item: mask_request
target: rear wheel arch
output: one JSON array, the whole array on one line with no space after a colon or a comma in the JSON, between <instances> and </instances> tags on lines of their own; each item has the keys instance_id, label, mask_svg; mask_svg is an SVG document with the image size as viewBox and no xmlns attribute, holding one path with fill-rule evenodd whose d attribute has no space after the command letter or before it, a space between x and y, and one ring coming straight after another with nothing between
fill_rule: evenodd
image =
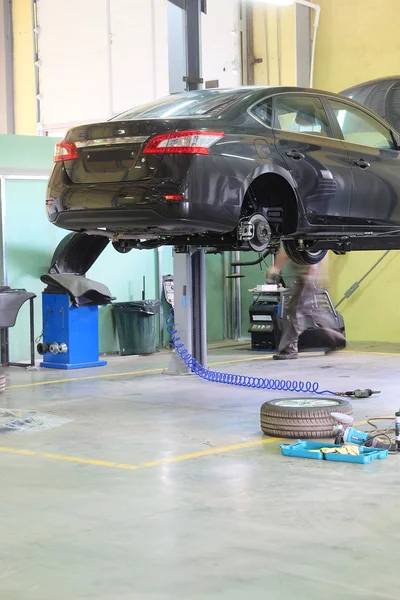
<instances>
[{"instance_id":1,"label":"rear wheel arch","mask_svg":"<svg viewBox=\"0 0 400 600\"><path fill-rule=\"evenodd\" d=\"M285 235L295 233L298 227L299 221L302 217L303 213L303 208L294 182L283 169L282 172L270 171L257 174L248 185L243 196L242 209L242 213L250 211L254 208L254 201L256 202L257 210L278 208L282 210L282 234Z\"/></svg>"}]
</instances>

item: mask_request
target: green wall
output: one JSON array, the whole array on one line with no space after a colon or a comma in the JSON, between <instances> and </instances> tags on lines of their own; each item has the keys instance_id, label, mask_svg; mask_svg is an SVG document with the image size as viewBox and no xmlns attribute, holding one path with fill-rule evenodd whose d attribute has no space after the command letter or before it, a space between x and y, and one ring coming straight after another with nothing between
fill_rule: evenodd
<instances>
[{"instance_id":1,"label":"green wall","mask_svg":"<svg viewBox=\"0 0 400 600\"><path fill-rule=\"evenodd\" d=\"M42 179L32 179L37 176L44 177L51 169L55 139L43 137L15 136L1 136L0 138L0 176L3 176L3 198L5 198L5 232L8 285L14 288L24 288L37 294L35 305L35 335L39 336L42 328L41 307L41 296L44 286L39 277L47 271L54 251L59 241L68 233L50 224L45 213L45 196L47 181ZM156 277L157 251L132 251L127 254L119 254L109 245L89 272L88 277L106 284L118 301L139 300L142 296L143 276L146 276L146 298L155 298L157 293ZM29 354L29 310L27 305L21 309L15 328L10 329L11 361L27 360ZM111 307L100 307L99 318L100 352L113 352L119 350ZM162 274L172 273L172 248L162 248Z\"/></svg>"},{"instance_id":2,"label":"green wall","mask_svg":"<svg viewBox=\"0 0 400 600\"><path fill-rule=\"evenodd\" d=\"M58 140L54 138L19 135L0 135L0 173L7 174L7 172L14 171L21 175L25 175L29 172L33 174L38 175L40 171L44 171L44 174L49 173L52 167L54 145Z\"/></svg>"},{"instance_id":3,"label":"green wall","mask_svg":"<svg viewBox=\"0 0 400 600\"><path fill-rule=\"evenodd\" d=\"M49 223L44 212L44 201L47 181L25 180L6 180L5 187L6 209L5 231L6 235L6 253L8 284L14 288L24 288L37 294L38 298L35 303L35 331L38 336L41 331L41 293L44 287L39 277L47 272L54 251L58 243L67 233ZM117 253L110 244L99 258L88 274L89 278L106 284L119 302L137 300L142 298L143 276L146 276L146 298L157 298L156 283L156 271L157 251L132 251L126 255ZM11 358L16 361L26 359L29 343L29 311L27 305L20 312L16 327L10 330ZM100 352L114 352L118 350L118 346L111 306L99 307ZM162 255L163 273L172 272L172 252L170 248L164 248Z\"/></svg>"},{"instance_id":4,"label":"green wall","mask_svg":"<svg viewBox=\"0 0 400 600\"><path fill-rule=\"evenodd\" d=\"M47 221L44 210L44 202L46 185L46 181L24 180L6 180L5 185L6 211L5 228L6 250L6 268L8 279L8 285L14 288L24 288L37 294L38 298L35 302L35 335L39 335L41 331L41 292L44 286L40 280L40 276L47 272L53 251L63 236L63 232L57 228L50 225ZM29 353L29 309L27 303L21 310L15 327L10 330L10 356L12 361L26 360Z\"/></svg>"}]
</instances>

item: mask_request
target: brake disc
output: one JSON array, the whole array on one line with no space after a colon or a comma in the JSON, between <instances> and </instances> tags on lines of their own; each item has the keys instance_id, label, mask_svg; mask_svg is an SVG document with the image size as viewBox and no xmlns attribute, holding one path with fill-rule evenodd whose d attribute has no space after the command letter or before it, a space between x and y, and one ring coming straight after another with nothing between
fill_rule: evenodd
<instances>
[{"instance_id":1,"label":"brake disc","mask_svg":"<svg viewBox=\"0 0 400 600\"><path fill-rule=\"evenodd\" d=\"M249 219L249 224L253 226L253 236L248 242L251 249L257 252L261 252L265 250L270 244L271 238L271 229L269 224L267 220L263 215L259 214L255 214Z\"/></svg>"}]
</instances>

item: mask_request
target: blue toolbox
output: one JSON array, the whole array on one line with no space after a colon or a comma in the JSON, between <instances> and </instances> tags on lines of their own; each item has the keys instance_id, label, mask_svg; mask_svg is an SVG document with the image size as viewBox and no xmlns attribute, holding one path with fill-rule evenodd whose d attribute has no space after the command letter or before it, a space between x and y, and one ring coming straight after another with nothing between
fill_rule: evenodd
<instances>
[{"instance_id":1,"label":"blue toolbox","mask_svg":"<svg viewBox=\"0 0 400 600\"><path fill-rule=\"evenodd\" d=\"M342 449L344 445L331 444L327 443L297 440L299 441L288 445L282 444L280 446L282 454L286 456L304 458L318 460L324 460L340 462L346 462L360 464L366 464L370 463L375 459L383 459L388 457L388 450L362 446L357 446L359 455L342 454L335 452L335 449ZM326 449L328 452L322 452L322 449Z\"/></svg>"}]
</instances>

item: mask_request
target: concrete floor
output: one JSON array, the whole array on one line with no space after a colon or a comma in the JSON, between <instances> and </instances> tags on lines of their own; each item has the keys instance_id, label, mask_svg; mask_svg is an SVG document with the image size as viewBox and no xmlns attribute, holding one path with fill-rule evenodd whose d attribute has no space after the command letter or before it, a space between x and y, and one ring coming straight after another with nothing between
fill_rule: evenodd
<instances>
[{"instance_id":1,"label":"concrete floor","mask_svg":"<svg viewBox=\"0 0 400 600\"><path fill-rule=\"evenodd\" d=\"M168 353L146 358L111 359L105 369L72 372L48 371L30 372L14 368L8 371L8 388L0 401L2 407L34 409L70 418L72 423L37 433L5 433L0 443L0 528L1 600L258 600L318 600L397 599L400 550L400 457L390 457L367 466L289 459L280 455L279 442L262 437L259 427L259 408L264 401L288 394L242 389L205 382L193 376L178 378L162 375L160 369L168 365ZM383 390L378 398L353 401L356 421L379 415L392 415L399 407L398 379L400 355L342 353L332 357L304 355L297 362L277 363L241 348L213 350L209 361L223 363L217 368L247 374L320 381L322 386L339 390L365 386Z\"/></svg>"}]
</instances>

